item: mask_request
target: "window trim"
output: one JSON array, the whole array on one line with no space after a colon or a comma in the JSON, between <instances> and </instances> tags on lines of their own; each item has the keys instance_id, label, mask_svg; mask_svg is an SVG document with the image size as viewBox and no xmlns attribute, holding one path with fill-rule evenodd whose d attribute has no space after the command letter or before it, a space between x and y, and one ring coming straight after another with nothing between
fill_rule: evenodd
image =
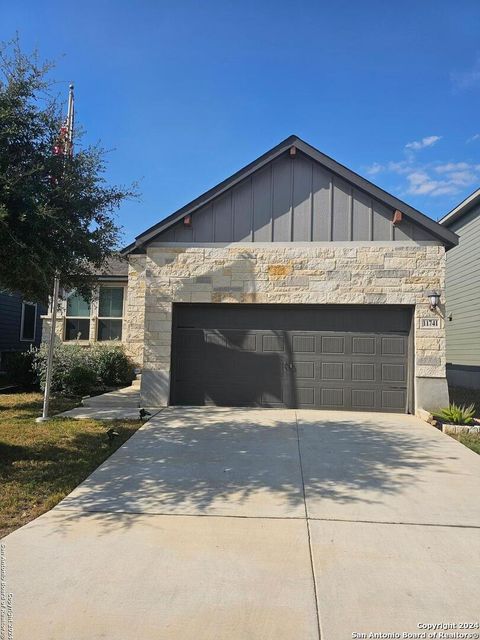
<instances>
[{"instance_id":1,"label":"window trim","mask_svg":"<svg viewBox=\"0 0 480 640\"><path fill-rule=\"evenodd\" d=\"M99 324L99 320L121 320L121 339L115 339L119 342L123 342L124 338L124 325L126 301L126 291L127 287L123 284L117 283L102 283L98 285L98 293L97 298L98 312L95 319L95 342L109 342L109 340L99 340L98 336ZM122 301L122 315L117 317L107 316L100 316L99 312L100 310L100 302L101 288L114 288L123 290Z\"/></svg>"},{"instance_id":2,"label":"window trim","mask_svg":"<svg viewBox=\"0 0 480 640\"><path fill-rule=\"evenodd\" d=\"M26 342L31 343L35 342L37 329L37 318L38 312L37 303L27 302L29 301L22 300L21 322L20 327L20 333L19 342ZM35 310L34 321L33 338L23 338L24 327L25 305L33 306Z\"/></svg>"}]
</instances>

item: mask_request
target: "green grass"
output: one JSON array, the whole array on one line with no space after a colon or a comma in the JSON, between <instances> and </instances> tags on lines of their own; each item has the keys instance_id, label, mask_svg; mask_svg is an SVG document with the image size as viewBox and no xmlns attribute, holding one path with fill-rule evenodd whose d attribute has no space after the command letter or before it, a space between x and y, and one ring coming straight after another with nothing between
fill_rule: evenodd
<instances>
[{"instance_id":1,"label":"green grass","mask_svg":"<svg viewBox=\"0 0 480 640\"><path fill-rule=\"evenodd\" d=\"M475 453L480 454L480 436L475 434L465 434L456 436L456 439L463 444L475 452Z\"/></svg>"},{"instance_id":2,"label":"green grass","mask_svg":"<svg viewBox=\"0 0 480 640\"><path fill-rule=\"evenodd\" d=\"M15 394L0 394L0 538L52 508L81 482L141 426L141 421L103 421L60 418L43 423L36 423L35 418L41 414L43 396L39 393L19 393ZM57 413L77 405L78 399L57 398L51 401L51 413ZM112 443L108 442L106 432L112 425L119 434Z\"/></svg>"},{"instance_id":3,"label":"green grass","mask_svg":"<svg viewBox=\"0 0 480 640\"><path fill-rule=\"evenodd\" d=\"M480 454L480 435L470 433L468 434L448 434L454 438L462 444L478 454Z\"/></svg>"}]
</instances>

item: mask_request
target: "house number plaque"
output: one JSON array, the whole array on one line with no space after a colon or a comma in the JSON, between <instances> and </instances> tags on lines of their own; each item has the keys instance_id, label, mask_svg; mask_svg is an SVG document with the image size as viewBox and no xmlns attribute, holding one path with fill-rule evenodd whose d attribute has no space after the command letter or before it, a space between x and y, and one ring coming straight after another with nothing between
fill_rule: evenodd
<instances>
[{"instance_id":1,"label":"house number plaque","mask_svg":"<svg viewBox=\"0 0 480 640\"><path fill-rule=\"evenodd\" d=\"M438 318L422 318L421 321L421 328L428 329L433 329L440 328L440 319Z\"/></svg>"}]
</instances>

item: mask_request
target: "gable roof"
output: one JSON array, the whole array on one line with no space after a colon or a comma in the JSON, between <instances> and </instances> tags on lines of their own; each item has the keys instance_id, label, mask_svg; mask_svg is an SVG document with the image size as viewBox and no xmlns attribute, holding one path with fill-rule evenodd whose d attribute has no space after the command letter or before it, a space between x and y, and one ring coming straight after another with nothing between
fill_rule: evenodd
<instances>
[{"instance_id":1,"label":"gable roof","mask_svg":"<svg viewBox=\"0 0 480 640\"><path fill-rule=\"evenodd\" d=\"M367 194L394 209L398 209L403 214L422 227L427 230L449 248L458 244L458 237L448 229L442 226L430 218L372 183L313 147L295 135L291 135L280 143L240 170L214 187L148 229L136 237L135 241L123 249L122 254L126 255L133 252L141 252L144 245L152 241L160 234L172 226L187 215L191 215L195 211L271 162L293 147L299 150L309 157Z\"/></svg>"},{"instance_id":2,"label":"gable roof","mask_svg":"<svg viewBox=\"0 0 480 640\"><path fill-rule=\"evenodd\" d=\"M123 257L117 255L113 255L107 259L100 268L94 270L95 277L100 281L125 281L128 277L128 261Z\"/></svg>"},{"instance_id":3,"label":"gable roof","mask_svg":"<svg viewBox=\"0 0 480 640\"><path fill-rule=\"evenodd\" d=\"M443 217L439 220L439 224L449 227L451 224L459 219L468 212L475 206L480 203L480 188L479 188L460 203L453 209Z\"/></svg>"}]
</instances>

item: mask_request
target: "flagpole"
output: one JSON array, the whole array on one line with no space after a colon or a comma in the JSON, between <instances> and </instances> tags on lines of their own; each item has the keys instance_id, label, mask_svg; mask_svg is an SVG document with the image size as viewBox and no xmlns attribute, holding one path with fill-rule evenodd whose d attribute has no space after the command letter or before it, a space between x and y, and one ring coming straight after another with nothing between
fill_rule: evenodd
<instances>
[{"instance_id":1,"label":"flagpole","mask_svg":"<svg viewBox=\"0 0 480 640\"><path fill-rule=\"evenodd\" d=\"M53 295L51 302L51 328L48 345L45 384L43 406L42 416L37 418L35 422L43 422L49 419L49 413L50 393L53 369L53 361L56 333L56 325L58 301L60 281L58 272L56 272L54 279ZM65 159L73 153L73 137L74 115L74 87L71 83L69 86L69 93L67 119L67 133L64 145L64 152Z\"/></svg>"}]
</instances>

